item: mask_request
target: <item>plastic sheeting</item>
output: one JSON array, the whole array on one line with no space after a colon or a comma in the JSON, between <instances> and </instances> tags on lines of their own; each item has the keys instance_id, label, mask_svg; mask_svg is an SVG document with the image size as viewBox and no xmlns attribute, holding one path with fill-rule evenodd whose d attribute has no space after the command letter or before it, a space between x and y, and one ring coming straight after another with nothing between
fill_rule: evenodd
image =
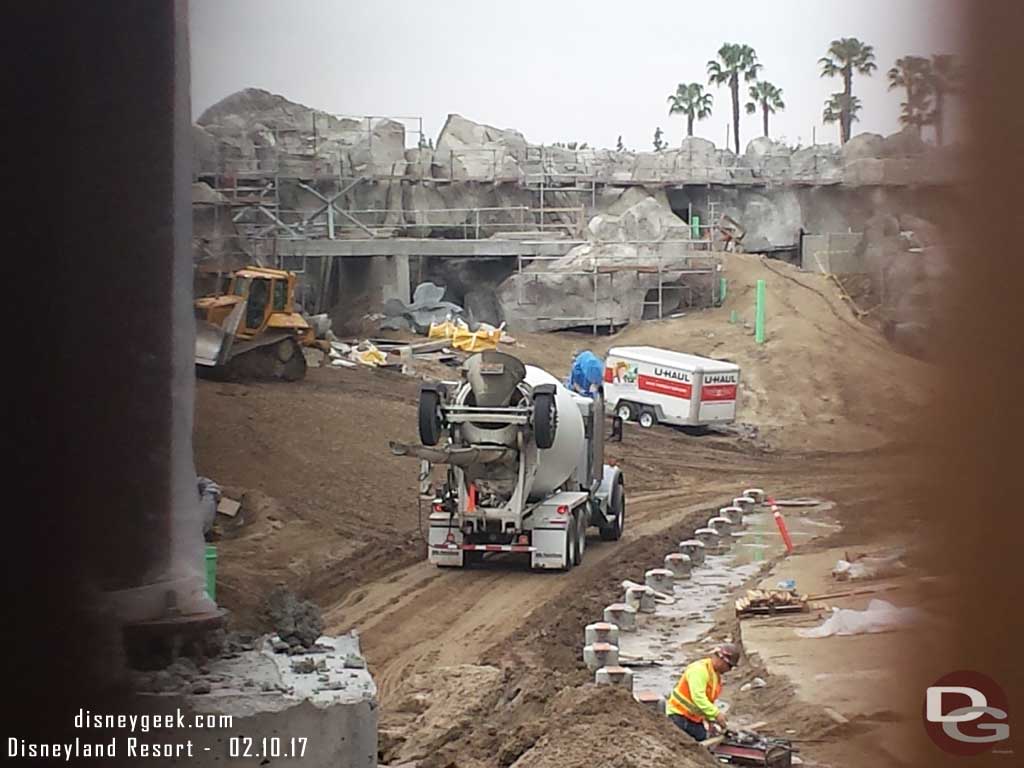
<instances>
[{"instance_id":1,"label":"plastic sheeting","mask_svg":"<svg viewBox=\"0 0 1024 768\"><path fill-rule=\"evenodd\" d=\"M820 638L832 636L844 636L887 632L911 625L921 618L920 611L912 607L900 608L880 599L872 599L866 610L842 609L833 609L833 614L819 626L811 629L796 629L796 634L803 638Z\"/></svg>"},{"instance_id":2,"label":"plastic sheeting","mask_svg":"<svg viewBox=\"0 0 1024 768\"><path fill-rule=\"evenodd\" d=\"M882 578L898 574L907 568L901 560L902 552L885 557L864 557L851 562L843 559L839 560L832 571L832 577L838 581L853 581L876 578Z\"/></svg>"}]
</instances>

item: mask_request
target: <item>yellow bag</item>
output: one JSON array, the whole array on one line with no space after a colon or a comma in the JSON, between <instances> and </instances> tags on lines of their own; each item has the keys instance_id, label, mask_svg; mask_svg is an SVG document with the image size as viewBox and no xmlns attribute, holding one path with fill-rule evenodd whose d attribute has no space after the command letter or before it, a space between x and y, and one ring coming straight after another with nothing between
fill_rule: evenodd
<instances>
[{"instance_id":1,"label":"yellow bag","mask_svg":"<svg viewBox=\"0 0 1024 768\"><path fill-rule=\"evenodd\" d=\"M456 330L456 325L447 319L444 323L438 324L431 323L428 333L428 338L439 339L452 339Z\"/></svg>"},{"instance_id":2,"label":"yellow bag","mask_svg":"<svg viewBox=\"0 0 1024 768\"><path fill-rule=\"evenodd\" d=\"M467 328L457 328L451 346L464 351L475 352L497 348L501 335L501 330L479 330L471 333Z\"/></svg>"}]
</instances>

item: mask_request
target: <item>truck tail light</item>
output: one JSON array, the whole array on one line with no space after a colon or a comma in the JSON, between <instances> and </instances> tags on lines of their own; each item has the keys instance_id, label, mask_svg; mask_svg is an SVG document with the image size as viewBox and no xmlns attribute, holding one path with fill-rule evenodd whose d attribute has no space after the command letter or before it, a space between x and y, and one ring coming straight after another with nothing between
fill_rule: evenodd
<instances>
[{"instance_id":1,"label":"truck tail light","mask_svg":"<svg viewBox=\"0 0 1024 768\"><path fill-rule=\"evenodd\" d=\"M444 507L442 503L435 501L432 505L433 512L439 513L444 511Z\"/></svg>"},{"instance_id":2,"label":"truck tail light","mask_svg":"<svg viewBox=\"0 0 1024 768\"><path fill-rule=\"evenodd\" d=\"M559 505L556 510L558 515L567 515L569 512L569 507L566 505Z\"/></svg>"}]
</instances>

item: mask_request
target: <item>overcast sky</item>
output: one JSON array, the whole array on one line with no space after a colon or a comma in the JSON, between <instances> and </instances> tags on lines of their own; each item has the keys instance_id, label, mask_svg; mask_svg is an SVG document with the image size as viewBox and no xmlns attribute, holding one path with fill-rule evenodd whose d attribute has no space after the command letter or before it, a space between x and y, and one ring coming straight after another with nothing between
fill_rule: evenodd
<instances>
[{"instance_id":1,"label":"overcast sky","mask_svg":"<svg viewBox=\"0 0 1024 768\"><path fill-rule=\"evenodd\" d=\"M852 36L874 45L879 69L872 77L855 77L854 90L864 105L854 132L890 133L898 128L899 92L887 90L885 72L900 55L956 51L958 23L945 0L635 0L631 2L547 0L491 3L474 0L191 0L192 117L225 96L246 87L261 87L303 104L337 114L422 116L426 135L435 139L449 112L502 128L518 128L531 143L582 140L599 147L614 147L619 134L630 149L650 150L656 125L674 147L685 133L685 118L667 115L666 98L679 82L706 81L706 64L724 41L751 44L764 66L762 78L782 87L786 110L772 117L772 137L808 144L815 126L818 140L838 142L838 126L821 124L823 102L842 82L820 78L817 62L835 37ZM715 100L714 115L696 126L695 133L723 145L732 115L728 90L711 88ZM761 117L742 114L741 143L761 134Z\"/></svg>"}]
</instances>

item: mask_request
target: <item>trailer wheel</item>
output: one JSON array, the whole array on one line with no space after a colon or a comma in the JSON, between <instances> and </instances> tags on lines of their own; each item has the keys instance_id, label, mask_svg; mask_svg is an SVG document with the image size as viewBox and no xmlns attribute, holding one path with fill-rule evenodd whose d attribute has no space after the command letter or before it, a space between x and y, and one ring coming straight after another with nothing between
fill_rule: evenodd
<instances>
[{"instance_id":1,"label":"trailer wheel","mask_svg":"<svg viewBox=\"0 0 1024 768\"><path fill-rule=\"evenodd\" d=\"M643 428L648 429L652 427L657 423L657 419L655 413L649 409L645 409L639 414L638 421L639 425Z\"/></svg>"},{"instance_id":2,"label":"trailer wheel","mask_svg":"<svg viewBox=\"0 0 1024 768\"><path fill-rule=\"evenodd\" d=\"M557 411L555 401L555 396L553 392L537 392L534 396L534 430L537 447L541 449L550 449L554 443L557 429Z\"/></svg>"},{"instance_id":3,"label":"trailer wheel","mask_svg":"<svg viewBox=\"0 0 1024 768\"><path fill-rule=\"evenodd\" d=\"M566 531L564 553L564 564L561 569L564 573L571 570L574 564L575 554L577 546L577 542L576 523L575 518L571 518Z\"/></svg>"},{"instance_id":4,"label":"trailer wheel","mask_svg":"<svg viewBox=\"0 0 1024 768\"><path fill-rule=\"evenodd\" d=\"M620 402L617 406L615 411L617 416L624 421L628 422L634 420L635 416L634 410L632 404L625 402Z\"/></svg>"},{"instance_id":5,"label":"trailer wheel","mask_svg":"<svg viewBox=\"0 0 1024 768\"><path fill-rule=\"evenodd\" d=\"M609 502L609 510L613 516L613 522L609 525L599 529L602 540L607 541L614 541L620 539L624 530L625 514L625 501L624 488L622 482L618 482L614 485Z\"/></svg>"},{"instance_id":6,"label":"trailer wheel","mask_svg":"<svg viewBox=\"0 0 1024 768\"><path fill-rule=\"evenodd\" d=\"M442 426L440 406L440 394L434 389L423 389L420 393L418 416L419 433L422 443L427 446L434 446L438 444L442 431Z\"/></svg>"}]
</instances>

